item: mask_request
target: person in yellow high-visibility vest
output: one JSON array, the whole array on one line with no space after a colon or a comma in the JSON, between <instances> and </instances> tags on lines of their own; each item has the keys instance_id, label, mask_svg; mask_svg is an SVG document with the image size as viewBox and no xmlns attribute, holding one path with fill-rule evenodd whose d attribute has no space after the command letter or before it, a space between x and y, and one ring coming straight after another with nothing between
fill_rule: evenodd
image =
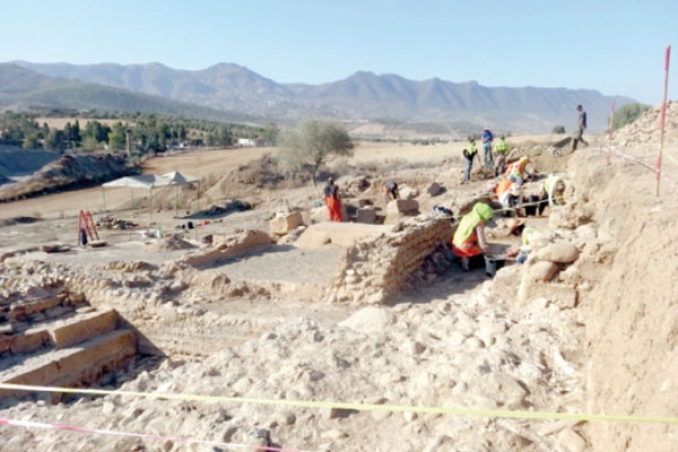
<instances>
[{"instance_id":1,"label":"person in yellow high-visibility vest","mask_svg":"<svg viewBox=\"0 0 678 452\"><path fill-rule=\"evenodd\" d=\"M531 247L531 241L534 235L540 232L536 227L526 226L525 222L521 220L515 220L510 227L509 231L511 235L521 236L521 246L513 248L506 253L508 257L516 257L516 261L522 264L527 260Z\"/></svg>"},{"instance_id":2,"label":"person in yellow high-visibility vest","mask_svg":"<svg viewBox=\"0 0 678 452\"><path fill-rule=\"evenodd\" d=\"M494 226L493 218L494 213L492 208L487 204L478 201L467 214L461 219L452 239L453 251L456 256L461 258L462 268L465 272L469 270L470 259L478 256L482 257L487 250L488 245L485 236L485 225ZM483 257L479 262L485 262Z\"/></svg>"},{"instance_id":3,"label":"person in yellow high-visibility vest","mask_svg":"<svg viewBox=\"0 0 678 452\"><path fill-rule=\"evenodd\" d=\"M504 174L505 170L505 166L506 158L510 150L508 145L505 140L503 135L498 142L494 145L493 151L495 155L494 161L495 161L494 173L495 177Z\"/></svg>"},{"instance_id":4,"label":"person in yellow high-visibility vest","mask_svg":"<svg viewBox=\"0 0 678 452\"><path fill-rule=\"evenodd\" d=\"M540 217L548 204L551 207L558 205L565 205L564 194L566 186L564 180L560 177L556 175L550 175L544 182L540 191L539 197L540 199L539 212Z\"/></svg>"},{"instance_id":5,"label":"person in yellow high-visibility vest","mask_svg":"<svg viewBox=\"0 0 678 452\"><path fill-rule=\"evenodd\" d=\"M527 170L527 165L531 162L527 156L522 156L519 160L511 165L507 171L507 178L520 186L533 177Z\"/></svg>"}]
</instances>

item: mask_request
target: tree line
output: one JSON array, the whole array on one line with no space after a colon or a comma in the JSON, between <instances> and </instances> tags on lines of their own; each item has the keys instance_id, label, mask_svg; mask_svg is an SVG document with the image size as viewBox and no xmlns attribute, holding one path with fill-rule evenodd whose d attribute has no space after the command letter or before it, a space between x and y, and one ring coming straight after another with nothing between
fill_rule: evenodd
<instances>
[{"instance_id":1,"label":"tree line","mask_svg":"<svg viewBox=\"0 0 678 452\"><path fill-rule=\"evenodd\" d=\"M164 117L152 114L136 114L123 118L118 116L116 121L103 115L96 118L87 118L84 128L77 117L65 124L63 128L51 127L45 122L41 125L33 113L20 113L8 111L0 114L0 145L17 146L27 149L43 148L62 152L67 149L78 149L86 151L105 149L112 151L121 151L127 148L127 133L129 132L132 149L144 152L162 149L175 145L188 143L193 146L229 147L233 145L235 138L261 139L271 146L277 144L279 130L274 123L261 127L238 124L229 124L197 119L177 117Z\"/></svg>"}]
</instances>

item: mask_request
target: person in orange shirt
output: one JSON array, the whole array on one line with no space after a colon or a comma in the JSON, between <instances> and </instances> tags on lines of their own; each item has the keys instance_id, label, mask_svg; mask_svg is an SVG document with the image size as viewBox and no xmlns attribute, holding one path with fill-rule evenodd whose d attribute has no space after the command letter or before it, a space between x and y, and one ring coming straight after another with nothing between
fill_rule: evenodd
<instances>
[{"instance_id":1,"label":"person in orange shirt","mask_svg":"<svg viewBox=\"0 0 678 452\"><path fill-rule=\"evenodd\" d=\"M329 178L325 187L324 190L325 201L328 208L329 217L330 221L341 222L342 220L341 207L341 203L338 192L338 186L334 183L333 178Z\"/></svg>"}]
</instances>

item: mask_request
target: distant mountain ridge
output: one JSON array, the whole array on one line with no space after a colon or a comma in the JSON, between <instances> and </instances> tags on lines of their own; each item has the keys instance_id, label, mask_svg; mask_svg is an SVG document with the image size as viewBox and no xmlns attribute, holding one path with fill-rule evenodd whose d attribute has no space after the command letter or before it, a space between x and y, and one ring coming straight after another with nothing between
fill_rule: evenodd
<instances>
[{"instance_id":1,"label":"distant mountain ridge","mask_svg":"<svg viewBox=\"0 0 678 452\"><path fill-rule=\"evenodd\" d=\"M209 120L243 122L253 119L247 115L219 110L119 88L72 79L62 78L41 74L14 64L0 63L0 108L21 110L39 107L110 111L152 113L167 115L188 116Z\"/></svg>"},{"instance_id":2,"label":"distant mountain ridge","mask_svg":"<svg viewBox=\"0 0 678 452\"><path fill-rule=\"evenodd\" d=\"M342 120L384 120L473 123L518 132L548 132L556 125L563 125L570 131L576 120L575 106L583 103L589 114L589 128L594 131L600 131L606 127L610 101L615 100L619 106L634 100L624 96L606 96L595 90L526 87L520 88L486 87L474 82L455 83L435 78L422 81L413 81L394 74L377 75L371 72L360 71L343 80L318 85L302 84L281 84L236 64L220 63L203 70L179 70L157 63L126 65L108 63L92 65L75 65L62 63L41 64L18 61L14 63L32 71L51 76L80 80L222 110L229 110L277 121L319 117Z\"/></svg>"}]
</instances>

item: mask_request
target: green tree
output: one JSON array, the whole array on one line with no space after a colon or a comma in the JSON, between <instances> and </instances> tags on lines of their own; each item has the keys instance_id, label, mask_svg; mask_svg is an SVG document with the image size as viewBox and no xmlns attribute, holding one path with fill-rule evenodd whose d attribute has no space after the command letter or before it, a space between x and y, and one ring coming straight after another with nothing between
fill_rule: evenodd
<instances>
[{"instance_id":1,"label":"green tree","mask_svg":"<svg viewBox=\"0 0 678 452\"><path fill-rule=\"evenodd\" d=\"M641 115L652 108L650 106L638 103L633 103L622 106L617 112L615 112L612 126L614 131L624 126L633 122L641 116Z\"/></svg>"},{"instance_id":2,"label":"green tree","mask_svg":"<svg viewBox=\"0 0 678 452\"><path fill-rule=\"evenodd\" d=\"M310 172L313 184L315 187L317 172L321 166L336 156L351 156L354 146L347 132L341 125L331 122L322 122L311 120L303 123L299 131L290 133L284 137L280 157L280 163L283 169L291 172L295 172L307 168Z\"/></svg>"},{"instance_id":3,"label":"green tree","mask_svg":"<svg viewBox=\"0 0 678 452\"><path fill-rule=\"evenodd\" d=\"M269 145L273 146L277 145L279 134L280 131L275 123L270 123L263 129L263 136Z\"/></svg>"},{"instance_id":4,"label":"green tree","mask_svg":"<svg viewBox=\"0 0 678 452\"><path fill-rule=\"evenodd\" d=\"M34 149L38 148L38 138L37 134L33 133L30 134L25 136L22 142L22 143L21 147L25 149Z\"/></svg>"},{"instance_id":5,"label":"green tree","mask_svg":"<svg viewBox=\"0 0 678 452\"><path fill-rule=\"evenodd\" d=\"M57 150L61 152L66 148L66 139L63 131L56 129L50 129L49 133L45 139L44 144L44 148L52 150Z\"/></svg>"},{"instance_id":6,"label":"green tree","mask_svg":"<svg viewBox=\"0 0 678 452\"><path fill-rule=\"evenodd\" d=\"M94 151L101 147L99 142L97 141L95 137L87 135L86 135L84 140L82 142L82 147L87 151Z\"/></svg>"},{"instance_id":7,"label":"green tree","mask_svg":"<svg viewBox=\"0 0 678 452\"><path fill-rule=\"evenodd\" d=\"M111 128L111 130L108 135L108 140L109 146L112 151L121 151L126 149L126 133L124 125L120 122L116 122Z\"/></svg>"},{"instance_id":8,"label":"green tree","mask_svg":"<svg viewBox=\"0 0 678 452\"><path fill-rule=\"evenodd\" d=\"M565 127L561 125L560 125L553 127L552 132L554 134L565 134L566 132Z\"/></svg>"}]
</instances>

